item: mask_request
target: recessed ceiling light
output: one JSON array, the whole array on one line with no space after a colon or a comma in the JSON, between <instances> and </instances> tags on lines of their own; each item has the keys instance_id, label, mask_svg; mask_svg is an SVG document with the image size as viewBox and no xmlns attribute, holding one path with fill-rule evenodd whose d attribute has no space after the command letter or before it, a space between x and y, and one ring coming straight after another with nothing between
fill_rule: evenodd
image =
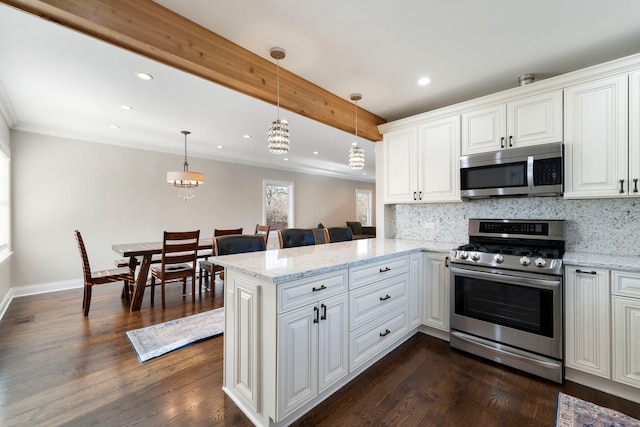
<instances>
[{"instance_id":1,"label":"recessed ceiling light","mask_svg":"<svg viewBox=\"0 0 640 427\"><path fill-rule=\"evenodd\" d=\"M113 129L118 129L121 127L118 125L114 124L110 124L109 127Z\"/></svg>"},{"instance_id":2,"label":"recessed ceiling light","mask_svg":"<svg viewBox=\"0 0 640 427\"><path fill-rule=\"evenodd\" d=\"M225 147L222 145L217 145L218 150L219 149L223 149Z\"/></svg>"},{"instance_id":3,"label":"recessed ceiling light","mask_svg":"<svg viewBox=\"0 0 640 427\"><path fill-rule=\"evenodd\" d=\"M320 153L317 151L313 151L314 156L315 155L318 155Z\"/></svg>"},{"instance_id":4,"label":"recessed ceiling light","mask_svg":"<svg viewBox=\"0 0 640 427\"><path fill-rule=\"evenodd\" d=\"M363 172L363 175L367 175L367 173L365 172Z\"/></svg>"},{"instance_id":5,"label":"recessed ceiling light","mask_svg":"<svg viewBox=\"0 0 640 427\"><path fill-rule=\"evenodd\" d=\"M290 159L286 158L283 158L284 161L288 161Z\"/></svg>"},{"instance_id":6,"label":"recessed ceiling light","mask_svg":"<svg viewBox=\"0 0 640 427\"><path fill-rule=\"evenodd\" d=\"M243 135L243 138L248 139L252 138L251 137L251 135L247 134Z\"/></svg>"},{"instance_id":7,"label":"recessed ceiling light","mask_svg":"<svg viewBox=\"0 0 640 427\"><path fill-rule=\"evenodd\" d=\"M145 72L136 72L135 75L139 78L143 80L152 80L153 78L154 77L150 74Z\"/></svg>"},{"instance_id":8,"label":"recessed ceiling light","mask_svg":"<svg viewBox=\"0 0 640 427\"><path fill-rule=\"evenodd\" d=\"M426 77L421 77L418 81L418 85L423 86L424 86L428 85L431 81L431 79L430 78L425 76Z\"/></svg>"},{"instance_id":9,"label":"recessed ceiling light","mask_svg":"<svg viewBox=\"0 0 640 427\"><path fill-rule=\"evenodd\" d=\"M121 105L120 107L121 109L129 111L129 110L133 110L133 107L128 105Z\"/></svg>"}]
</instances>

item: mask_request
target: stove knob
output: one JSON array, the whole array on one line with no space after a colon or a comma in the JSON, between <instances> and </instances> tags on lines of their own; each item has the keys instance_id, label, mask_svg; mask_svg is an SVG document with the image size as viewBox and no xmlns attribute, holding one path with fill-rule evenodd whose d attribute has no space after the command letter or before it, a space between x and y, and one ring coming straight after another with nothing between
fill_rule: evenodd
<instances>
[{"instance_id":1,"label":"stove knob","mask_svg":"<svg viewBox=\"0 0 640 427\"><path fill-rule=\"evenodd\" d=\"M523 256L519 261L521 265L525 266L529 266L531 263L531 259L528 257L527 256Z\"/></svg>"},{"instance_id":2,"label":"stove knob","mask_svg":"<svg viewBox=\"0 0 640 427\"><path fill-rule=\"evenodd\" d=\"M478 261L480 258L480 254L477 252L472 252L470 258L471 256L471 260L476 261Z\"/></svg>"},{"instance_id":3,"label":"stove knob","mask_svg":"<svg viewBox=\"0 0 640 427\"><path fill-rule=\"evenodd\" d=\"M536 267L542 268L546 266L547 263L546 262L544 259L539 257L539 258L536 259L535 262Z\"/></svg>"},{"instance_id":4,"label":"stove knob","mask_svg":"<svg viewBox=\"0 0 640 427\"><path fill-rule=\"evenodd\" d=\"M461 251L459 254L459 258L464 260L468 258L468 253L465 251Z\"/></svg>"},{"instance_id":5,"label":"stove knob","mask_svg":"<svg viewBox=\"0 0 640 427\"><path fill-rule=\"evenodd\" d=\"M493 258L496 263L502 263L504 260L504 256L501 254L495 254Z\"/></svg>"}]
</instances>

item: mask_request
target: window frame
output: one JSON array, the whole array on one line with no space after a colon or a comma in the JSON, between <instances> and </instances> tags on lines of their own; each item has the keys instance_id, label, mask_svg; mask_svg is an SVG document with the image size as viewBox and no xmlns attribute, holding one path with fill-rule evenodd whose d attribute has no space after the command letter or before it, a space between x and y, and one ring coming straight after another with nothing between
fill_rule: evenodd
<instances>
[{"instance_id":1,"label":"window frame","mask_svg":"<svg viewBox=\"0 0 640 427\"><path fill-rule=\"evenodd\" d=\"M287 228L293 228L295 223L294 218L294 197L295 183L290 181L273 180L269 179L263 179L262 198L262 203L263 207L262 212L262 223L267 225L267 211L266 194L267 186L271 185L276 186L288 187L289 192L288 196L288 207Z\"/></svg>"},{"instance_id":2,"label":"window frame","mask_svg":"<svg viewBox=\"0 0 640 427\"><path fill-rule=\"evenodd\" d=\"M0 266L9 258L12 253L11 237L11 159L3 145L0 143L0 210L5 211L0 213L0 237L4 234L6 237L6 242L0 241ZM2 221L6 219L6 222Z\"/></svg>"},{"instance_id":3,"label":"window frame","mask_svg":"<svg viewBox=\"0 0 640 427\"><path fill-rule=\"evenodd\" d=\"M366 223L361 221L363 226L372 226L373 207L373 203L372 199L373 195L373 191L370 189L364 189L356 188L356 204L355 202L356 219L360 222L359 199L359 194L367 194L368 206L366 214L367 219Z\"/></svg>"}]
</instances>

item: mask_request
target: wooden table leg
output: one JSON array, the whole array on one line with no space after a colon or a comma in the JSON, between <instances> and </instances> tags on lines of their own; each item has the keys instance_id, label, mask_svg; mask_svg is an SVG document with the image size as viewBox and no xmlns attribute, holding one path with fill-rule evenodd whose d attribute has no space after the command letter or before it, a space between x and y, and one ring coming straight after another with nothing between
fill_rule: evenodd
<instances>
[{"instance_id":1,"label":"wooden table leg","mask_svg":"<svg viewBox=\"0 0 640 427\"><path fill-rule=\"evenodd\" d=\"M152 254L147 254L143 256L143 257L136 281L135 289L131 303L131 311L139 311L141 307L142 302L145 290L147 278L151 262Z\"/></svg>"}]
</instances>

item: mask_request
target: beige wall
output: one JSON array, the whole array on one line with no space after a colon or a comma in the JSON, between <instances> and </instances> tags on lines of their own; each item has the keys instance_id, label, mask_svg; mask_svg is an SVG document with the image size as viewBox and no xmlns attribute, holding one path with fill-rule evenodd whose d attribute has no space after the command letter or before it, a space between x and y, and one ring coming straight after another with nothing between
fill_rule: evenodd
<instances>
[{"instance_id":1,"label":"beige wall","mask_svg":"<svg viewBox=\"0 0 640 427\"><path fill-rule=\"evenodd\" d=\"M11 286L11 257L0 264L0 301L1 303L8 293ZM2 114L0 114L0 148L10 159L10 133L9 128L4 119Z\"/></svg>"},{"instance_id":2,"label":"beige wall","mask_svg":"<svg viewBox=\"0 0 640 427\"><path fill-rule=\"evenodd\" d=\"M111 249L111 244L161 240L163 230L200 229L203 235L211 236L214 228L244 227L246 232L253 233L255 223L262 223L262 194L263 178L295 182L295 226L300 227L314 227L320 221L326 226L341 225L355 218L355 188L376 189L374 184L194 158L190 158L190 169L205 173L205 184L197 190L196 198L188 202L178 199L176 190L166 182L166 171L180 169L183 158L179 156L16 131L12 131L13 203L13 249L15 254L11 262L11 286L41 284L81 278L81 264L72 230L78 229L82 232L93 269L110 268L117 256Z\"/></svg>"}]
</instances>

